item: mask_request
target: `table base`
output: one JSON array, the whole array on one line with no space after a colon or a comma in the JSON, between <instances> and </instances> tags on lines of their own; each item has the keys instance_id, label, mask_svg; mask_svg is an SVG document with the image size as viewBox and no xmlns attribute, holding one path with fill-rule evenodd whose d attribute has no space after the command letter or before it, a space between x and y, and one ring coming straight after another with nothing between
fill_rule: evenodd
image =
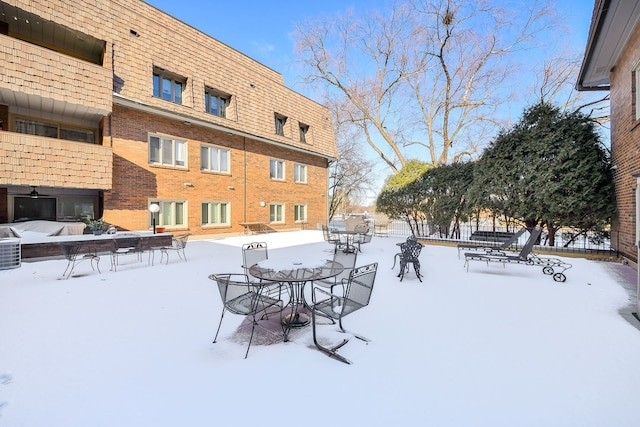
<instances>
[{"instance_id":1,"label":"table base","mask_svg":"<svg viewBox=\"0 0 640 427\"><path fill-rule=\"evenodd\" d=\"M282 324L290 328L297 328L307 326L310 322L310 318L307 314L298 312L299 313L289 314L282 319Z\"/></svg>"}]
</instances>

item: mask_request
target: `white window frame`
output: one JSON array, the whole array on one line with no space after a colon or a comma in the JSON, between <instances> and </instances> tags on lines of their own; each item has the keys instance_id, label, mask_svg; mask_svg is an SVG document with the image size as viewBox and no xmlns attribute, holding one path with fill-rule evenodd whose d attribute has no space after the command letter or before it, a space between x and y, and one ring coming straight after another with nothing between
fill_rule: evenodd
<instances>
[{"instance_id":1,"label":"white window frame","mask_svg":"<svg viewBox=\"0 0 640 427\"><path fill-rule=\"evenodd\" d=\"M205 171L221 173L230 174L230 150L224 148L202 144L200 151L200 168ZM222 167L226 164L226 168Z\"/></svg>"},{"instance_id":2,"label":"white window frame","mask_svg":"<svg viewBox=\"0 0 640 427\"><path fill-rule=\"evenodd\" d=\"M307 166L303 164L298 163L294 163L294 182L297 183L307 183Z\"/></svg>"},{"instance_id":3,"label":"white window frame","mask_svg":"<svg viewBox=\"0 0 640 427\"><path fill-rule=\"evenodd\" d=\"M285 181L285 162L282 160L274 159L270 159L270 179L272 180Z\"/></svg>"},{"instance_id":4,"label":"white window frame","mask_svg":"<svg viewBox=\"0 0 640 427\"><path fill-rule=\"evenodd\" d=\"M231 205L229 201L203 201L201 204L201 226L229 226L230 224ZM224 215L224 221L212 222L212 218L216 217L221 219ZM207 220L205 223L204 213L205 205L207 212Z\"/></svg>"},{"instance_id":5,"label":"white window frame","mask_svg":"<svg viewBox=\"0 0 640 427\"><path fill-rule=\"evenodd\" d=\"M269 206L270 223L285 223L285 204L281 203L271 203Z\"/></svg>"},{"instance_id":6,"label":"white window frame","mask_svg":"<svg viewBox=\"0 0 640 427\"><path fill-rule=\"evenodd\" d=\"M186 141L174 138L158 135L149 135L149 140L148 158L149 164L155 165L170 166L187 169L187 145ZM154 148L157 144L157 153L154 152ZM169 160L164 157L170 157ZM172 154L169 156L168 153Z\"/></svg>"},{"instance_id":7,"label":"white window frame","mask_svg":"<svg viewBox=\"0 0 640 427\"><path fill-rule=\"evenodd\" d=\"M294 207L294 220L296 223L305 222L307 221L307 205L305 204L296 204Z\"/></svg>"},{"instance_id":8,"label":"white window frame","mask_svg":"<svg viewBox=\"0 0 640 427\"><path fill-rule=\"evenodd\" d=\"M149 211L149 227L152 227L153 221L153 215L156 215L156 226L160 226L168 228L180 228L187 227L188 215L188 208L186 200L176 199L175 200L169 199L157 200L159 199L151 199L148 204L158 204L160 208L159 212L155 214ZM182 217L182 221L178 221L178 217Z\"/></svg>"}]
</instances>

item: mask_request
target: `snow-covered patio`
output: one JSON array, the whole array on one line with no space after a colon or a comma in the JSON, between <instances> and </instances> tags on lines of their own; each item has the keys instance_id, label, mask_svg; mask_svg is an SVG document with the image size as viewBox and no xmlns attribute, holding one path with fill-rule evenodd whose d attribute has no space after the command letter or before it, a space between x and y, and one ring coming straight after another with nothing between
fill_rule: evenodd
<instances>
[{"instance_id":1,"label":"snow-covered patio","mask_svg":"<svg viewBox=\"0 0 640 427\"><path fill-rule=\"evenodd\" d=\"M313 345L310 327L295 331L290 342L265 345L265 332L258 327L248 359L243 359L247 339L240 316L226 314L217 344L211 344L222 309L217 287L207 276L212 273L242 272L241 243L266 240L270 258L331 257L331 250L317 230L209 240L189 241L186 264L173 253L168 265L141 263L133 256L112 273L106 255L100 263L102 274L92 271L89 262L80 263L73 278L60 281L66 259L24 262L20 268L0 271L0 427L140 427L236 425L241 426L293 424L305 426L336 425L533 426L637 426L640 415L637 394L640 383L640 331L619 312L630 311L631 297L612 265L572 257L565 284L555 282L537 267L472 264L467 273L454 248L427 245L421 253L423 284L410 272L401 283L391 268L400 238L374 237L359 256L357 264L380 263L371 305L346 318L344 326L373 340L369 345L354 339L341 351L355 363L347 366L320 353ZM337 339L333 326L324 326L321 335Z\"/></svg>"}]
</instances>

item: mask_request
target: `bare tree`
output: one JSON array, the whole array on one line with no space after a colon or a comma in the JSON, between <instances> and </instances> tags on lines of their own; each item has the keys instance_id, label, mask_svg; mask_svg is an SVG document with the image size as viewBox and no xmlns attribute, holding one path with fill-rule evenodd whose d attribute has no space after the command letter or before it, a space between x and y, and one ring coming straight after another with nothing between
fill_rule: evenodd
<instances>
[{"instance_id":1,"label":"bare tree","mask_svg":"<svg viewBox=\"0 0 640 427\"><path fill-rule=\"evenodd\" d=\"M358 202L360 198L364 197L372 185L374 166L372 162L362 155L362 148L358 138L347 128L337 126L335 131L337 138L339 157L330 167L329 188L329 221L342 209L346 208L352 203Z\"/></svg>"},{"instance_id":2,"label":"bare tree","mask_svg":"<svg viewBox=\"0 0 640 427\"><path fill-rule=\"evenodd\" d=\"M528 9L504 10L486 0L470 2L463 0L407 0L391 4L387 10L362 14L357 17L351 13L300 24L295 31L296 45L299 59L307 68L306 82L324 85L341 110L337 115L342 122L353 125L388 166L396 173L407 161L407 151L412 147L412 152L426 150L433 165L445 164L474 153L489 124L495 129L495 110L504 99L503 84L512 71L506 61L511 52L527 47L536 34L550 25L550 10L534 1Z\"/></svg>"},{"instance_id":3,"label":"bare tree","mask_svg":"<svg viewBox=\"0 0 640 427\"><path fill-rule=\"evenodd\" d=\"M581 64L582 53L562 51L557 54L553 54L539 65L540 70L533 72L538 77L531 92L533 96L529 103L533 105L539 103L548 103L558 106L562 111L571 112L580 111L597 123L602 124L608 123L610 119L609 104L609 93L582 91L578 91L575 87Z\"/></svg>"}]
</instances>

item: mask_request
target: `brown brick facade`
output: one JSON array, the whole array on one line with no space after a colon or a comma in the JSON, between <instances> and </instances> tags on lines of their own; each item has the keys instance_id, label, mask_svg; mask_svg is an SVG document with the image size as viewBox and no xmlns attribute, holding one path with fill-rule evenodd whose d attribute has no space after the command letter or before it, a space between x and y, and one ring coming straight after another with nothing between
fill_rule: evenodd
<instances>
[{"instance_id":1,"label":"brown brick facade","mask_svg":"<svg viewBox=\"0 0 640 427\"><path fill-rule=\"evenodd\" d=\"M148 229L149 223L148 204L152 200L185 202L188 219L183 229L195 234L243 231L239 221L269 221L269 203L284 204L284 222L272 225L276 230L301 227L293 221L295 205L306 205L308 221L312 223L325 221L328 165L338 155L329 109L285 87L282 75L190 26L139 0L114 0L109 2L0 0L9 11L13 7L20 9L20 19L38 17L104 48L101 59L91 62L64 54L65 48L51 50L25 41L8 25L7 35L0 34L0 60L5 65L0 76L0 87L34 100L45 99L43 110L30 110L24 105L0 105L0 116L11 122L17 117L48 118L47 108L69 112L61 122L85 126L91 122L97 131L97 145L26 136L9 126L0 141L0 150L6 154L19 153L13 160L0 161L0 187L18 194L30 186L49 186L49 194L55 195L55 188L76 189L103 195L104 219L124 229ZM149 135L168 137L187 142L186 167L153 166L149 159ZM200 170L200 149L203 144L230 150L230 173L213 173ZM230 204L230 225L201 227L201 202L225 202ZM154 96L153 72L175 79L183 84L180 104ZM229 97L226 117L219 117L205 111L205 90ZM272 181L269 176L269 161L273 158L284 161L286 175L284 181ZM306 165L307 184L293 183L295 163ZM276 135L274 120L276 114L286 117L284 135ZM75 157L76 146L80 146L79 172L65 159ZM309 127L305 142L299 140L299 126ZM8 212L6 191L4 205L0 202L0 218ZM25 156L19 147L34 147ZM90 150L98 150L99 156L93 157Z\"/></svg>"},{"instance_id":2,"label":"brown brick facade","mask_svg":"<svg viewBox=\"0 0 640 427\"><path fill-rule=\"evenodd\" d=\"M637 260L637 246L635 240L636 227L635 198L636 179L634 175L640 173L640 121L635 119L634 113L632 92L633 70L640 60L640 27L637 27L621 56L618 64L610 75L611 83L611 138L612 162L616 167L614 174L617 200L617 210L612 229L612 246L620 251L627 257L633 260Z\"/></svg>"}]
</instances>

